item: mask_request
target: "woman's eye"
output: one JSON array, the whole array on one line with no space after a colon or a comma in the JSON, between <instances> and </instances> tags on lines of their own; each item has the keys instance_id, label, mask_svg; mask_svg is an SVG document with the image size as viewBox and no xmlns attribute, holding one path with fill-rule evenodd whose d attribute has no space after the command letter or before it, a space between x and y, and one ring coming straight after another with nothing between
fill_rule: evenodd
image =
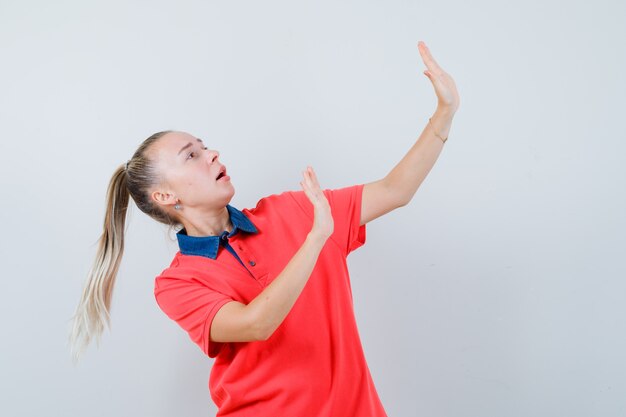
<instances>
[{"instance_id":1,"label":"woman's eye","mask_svg":"<svg viewBox=\"0 0 626 417\"><path fill-rule=\"evenodd\" d=\"M191 151L188 155L188 158L187 159L191 159L189 157L193 155L194 154L196 153L192 151L192 153ZM209 148L205 146L206 147L201 148L204 150L206 150Z\"/></svg>"}]
</instances>

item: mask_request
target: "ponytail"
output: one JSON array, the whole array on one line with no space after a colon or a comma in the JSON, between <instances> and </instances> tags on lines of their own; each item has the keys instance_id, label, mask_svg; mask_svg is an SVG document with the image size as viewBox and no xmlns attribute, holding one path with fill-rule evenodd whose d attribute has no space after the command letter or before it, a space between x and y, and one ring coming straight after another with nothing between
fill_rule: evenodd
<instances>
[{"instance_id":1,"label":"ponytail","mask_svg":"<svg viewBox=\"0 0 626 417\"><path fill-rule=\"evenodd\" d=\"M124 231L129 198L126 171L122 165L115 172L108 186L106 202L106 210L103 231L100 237L97 253L82 291L82 295L73 317L73 325L70 338L73 363L76 364L84 350L95 336L98 345L106 324L110 330L110 310L115 281L122 257L124 248Z\"/></svg>"},{"instance_id":2,"label":"ponytail","mask_svg":"<svg viewBox=\"0 0 626 417\"><path fill-rule=\"evenodd\" d=\"M165 130L153 134L142 142L130 160L116 169L109 183L106 198L106 211L103 229L95 259L84 284L80 301L72 318L72 326L69 338L73 363L76 364L84 350L95 336L98 345L105 326L110 327L110 310L114 286L124 249L124 237L126 217L130 196L134 201L140 210L158 222L167 225L171 228L180 225L179 219L171 216L150 199L150 190L159 185L162 178L150 150L153 143L172 130Z\"/></svg>"}]
</instances>

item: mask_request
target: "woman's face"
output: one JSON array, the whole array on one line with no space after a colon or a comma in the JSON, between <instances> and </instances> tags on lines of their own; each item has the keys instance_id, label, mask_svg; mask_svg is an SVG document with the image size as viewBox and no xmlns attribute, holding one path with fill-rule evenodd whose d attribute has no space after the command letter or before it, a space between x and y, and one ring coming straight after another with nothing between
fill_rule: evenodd
<instances>
[{"instance_id":1,"label":"woman's face","mask_svg":"<svg viewBox=\"0 0 626 417\"><path fill-rule=\"evenodd\" d=\"M223 168L227 168L219 160L219 152L208 148L203 141L185 132L168 132L153 144L152 156L156 158L156 165L162 176L163 183L152 192L152 198L161 204L172 205L179 199L182 207L223 208L228 204L234 194L234 187L227 174L216 180Z\"/></svg>"}]
</instances>

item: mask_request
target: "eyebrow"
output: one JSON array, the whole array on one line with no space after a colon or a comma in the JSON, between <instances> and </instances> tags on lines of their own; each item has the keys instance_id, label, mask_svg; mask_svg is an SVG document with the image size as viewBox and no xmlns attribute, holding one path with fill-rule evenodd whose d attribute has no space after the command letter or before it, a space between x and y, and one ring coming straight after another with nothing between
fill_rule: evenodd
<instances>
[{"instance_id":1,"label":"eyebrow","mask_svg":"<svg viewBox=\"0 0 626 417\"><path fill-rule=\"evenodd\" d=\"M180 149L177 155L177 156L181 154L183 151L193 145L192 144L190 141L189 143L188 143ZM197 137L197 141L201 143L202 143L202 140L198 138Z\"/></svg>"}]
</instances>

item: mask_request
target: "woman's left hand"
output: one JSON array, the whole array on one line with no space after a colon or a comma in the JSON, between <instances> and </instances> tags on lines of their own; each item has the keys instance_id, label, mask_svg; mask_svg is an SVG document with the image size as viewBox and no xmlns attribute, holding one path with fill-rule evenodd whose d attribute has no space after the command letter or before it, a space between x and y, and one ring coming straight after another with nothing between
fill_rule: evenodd
<instances>
[{"instance_id":1,"label":"woman's left hand","mask_svg":"<svg viewBox=\"0 0 626 417\"><path fill-rule=\"evenodd\" d=\"M454 114L459 106L460 100L455 83L451 76L444 71L433 58L429 49L423 41L418 41L418 49L423 60L427 68L423 73L429 78L433 85L438 98L438 107Z\"/></svg>"}]
</instances>

